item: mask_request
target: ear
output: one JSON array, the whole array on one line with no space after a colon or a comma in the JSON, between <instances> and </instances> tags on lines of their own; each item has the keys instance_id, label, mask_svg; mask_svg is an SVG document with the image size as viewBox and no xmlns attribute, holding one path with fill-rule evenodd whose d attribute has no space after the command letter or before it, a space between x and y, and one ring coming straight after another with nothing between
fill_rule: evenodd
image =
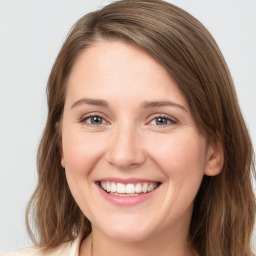
<instances>
[{"instance_id":1,"label":"ear","mask_svg":"<svg viewBox=\"0 0 256 256\"><path fill-rule=\"evenodd\" d=\"M63 151L62 139L60 137L59 143L58 141L58 146L59 152L61 159L61 164L64 169L65 167L65 163Z\"/></svg>"},{"instance_id":2,"label":"ear","mask_svg":"<svg viewBox=\"0 0 256 256\"><path fill-rule=\"evenodd\" d=\"M55 125L55 130L58 135L58 140L57 145L61 160L61 164L63 168L65 168L65 164L63 150L62 138L61 133L61 126L60 122L57 122Z\"/></svg>"},{"instance_id":3,"label":"ear","mask_svg":"<svg viewBox=\"0 0 256 256\"><path fill-rule=\"evenodd\" d=\"M208 176L214 176L219 174L222 170L224 163L224 154L222 145L218 142L214 142L214 143L209 142L207 150L207 160L205 168L204 174Z\"/></svg>"}]
</instances>

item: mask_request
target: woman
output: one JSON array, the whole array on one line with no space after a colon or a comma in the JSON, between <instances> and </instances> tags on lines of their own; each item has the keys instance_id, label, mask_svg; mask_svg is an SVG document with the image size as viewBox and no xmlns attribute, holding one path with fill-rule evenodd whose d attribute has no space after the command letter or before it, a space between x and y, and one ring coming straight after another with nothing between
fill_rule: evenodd
<instances>
[{"instance_id":1,"label":"woman","mask_svg":"<svg viewBox=\"0 0 256 256\"><path fill-rule=\"evenodd\" d=\"M48 119L38 152L38 172L39 182L28 207L27 216L28 229L36 247L13 252L8 255L125 255L185 255L216 256L220 255L245 256L253 255L250 244L255 212L255 200L250 179L253 167L253 148L237 100L231 77L225 62L214 40L206 29L193 17L179 8L160 0L125 0L115 2L98 11L85 15L73 27L58 56L51 72L48 83ZM34 222L29 221L31 215ZM31 227L35 227L35 234Z\"/></svg>"}]
</instances>

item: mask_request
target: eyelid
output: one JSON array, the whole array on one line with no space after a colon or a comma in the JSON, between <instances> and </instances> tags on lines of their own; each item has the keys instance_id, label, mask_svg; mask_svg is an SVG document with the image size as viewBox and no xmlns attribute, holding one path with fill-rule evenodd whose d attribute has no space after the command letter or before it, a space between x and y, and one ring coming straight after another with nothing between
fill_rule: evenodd
<instances>
[{"instance_id":1,"label":"eyelid","mask_svg":"<svg viewBox=\"0 0 256 256\"><path fill-rule=\"evenodd\" d=\"M97 112L90 112L92 113L88 113L82 116L78 121L80 123L87 124L85 125L92 126L100 126L98 125L90 124L85 122L85 120L91 117L97 116L101 118L105 121L103 124L99 124L101 125L110 124L110 122L109 122L104 114Z\"/></svg>"},{"instance_id":2,"label":"eyelid","mask_svg":"<svg viewBox=\"0 0 256 256\"><path fill-rule=\"evenodd\" d=\"M97 112L92 112L84 115L80 118L79 118L78 122L84 124L88 125L89 126L97 126L109 124L111 123L105 115L101 113ZM161 113L157 114L154 114L147 118L148 120L146 123L146 125L150 125L151 122L155 119L160 117L161 118L165 118L169 120L170 122L169 124L163 125L156 125L159 126L166 127L166 126L178 124L179 122L177 119L169 115ZM93 117L93 116L97 116L103 119L105 123L97 125L87 123L84 121L88 118Z\"/></svg>"},{"instance_id":3,"label":"eyelid","mask_svg":"<svg viewBox=\"0 0 256 256\"><path fill-rule=\"evenodd\" d=\"M155 119L160 117L161 118L165 118L169 120L170 120L171 123L170 124L162 125L157 125L160 126L165 127L170 125L174 125L179 123L179 121L175 118L169 115L165 114L153 114L155 115L151 115L149 118L149 122L148 120L146 124L150 125L151 122Z\"/></svg>"}]
</instances>

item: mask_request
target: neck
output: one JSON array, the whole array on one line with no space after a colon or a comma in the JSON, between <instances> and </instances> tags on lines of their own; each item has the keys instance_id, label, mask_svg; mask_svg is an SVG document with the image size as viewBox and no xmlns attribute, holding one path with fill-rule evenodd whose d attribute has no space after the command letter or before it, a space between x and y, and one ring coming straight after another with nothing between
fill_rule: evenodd
<instances>
[{"instance_id":1,"label":"neck","mask_svg":"<svg viewBox=\"0 0 256 256\"><path fill-rule=\"evenodd\" d=\"M143 241L121 241L117 239L110 238L106 236L99 231L93 229L92 233L83 241L81 247L79 256L109 256L107 255L115 256L119 256L121 251L123 256L131 256L129 255L138 256L171 256L188 256L197 255L192 253L188 245L187 240L187 233L184 237L181 233L176 233L172 236L169 234L156 234L155 236L148 239L144 239Z\"/></svg>"}]
</instances>

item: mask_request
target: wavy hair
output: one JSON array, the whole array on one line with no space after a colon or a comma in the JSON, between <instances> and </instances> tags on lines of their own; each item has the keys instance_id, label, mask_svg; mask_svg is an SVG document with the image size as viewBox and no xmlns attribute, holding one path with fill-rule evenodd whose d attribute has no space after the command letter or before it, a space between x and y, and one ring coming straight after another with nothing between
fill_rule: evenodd
<instances>
[{"instance_id":1,"label":"wavy hair","mask_svg":"<svg viewBox=\"0 0 256 256\"><path fill-rule=\"evenodd\" d=\"M110 41L121 40L139 47L161 64L170 74L187 100L196 123L201 131L211 140L221 144L224 154L225 162L221 173L215 177L204 176L201 186L195 199L193 212L188 237L191 247L203 256L249 256L253 255L250 242L254 225L255 211L255 198L252 187L252 180L255 169L253 147L243 118L239 106L232 79L225 61L213 37L199 21L183 10L169 3L159 0L120 0L112 3L94 12L89 13L78 20L71 30L58 55L50 74L47 87L48 107L48 116L46 124L38 151L38 184L27 207L27 223L29 234L36 245L47 249L56 247L65 241L72 240L82 233L85 238L91 231L90 223L80 210L70 192L65 175L65 171L62 167L58 146L61 134L56 125L61 120L65 101L66 83L75 62L80 53L98 40L106 40Z\"/></svg>"}]
</instances>

